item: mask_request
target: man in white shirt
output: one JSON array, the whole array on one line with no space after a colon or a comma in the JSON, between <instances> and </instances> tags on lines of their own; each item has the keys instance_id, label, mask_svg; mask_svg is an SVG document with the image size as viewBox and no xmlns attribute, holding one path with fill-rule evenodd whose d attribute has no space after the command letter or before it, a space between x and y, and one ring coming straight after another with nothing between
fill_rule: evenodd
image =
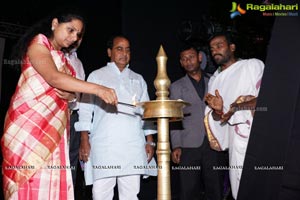
<instances>
[{"instance_id":1,"label":"man in white shirt","mask_svg":"<svg viewBox=\"0 0 300 200\"><path fill-rule=\"evenodd\" d=\"M126 200L136 200L140 189L140 175L157 175L156 164L153 157L154 153L154 144L152 136L156 131L146 126L146 122L142 121L141 115L135 107L118 104L118 106L111 106L91 95L83 95L83 101L80 105L79 116L79 121L75 125L76 130L81 132L80 159L85 162L85 180L87 185L93 184L93 199L98 200L112 200L116 183L118 184L119 198ZM120 102L124 102L130 104L137 102L149 101L146 83L142 76L129 69L130 53L130 47L129 40L123 36L114 36L109 40L107 52L111 62L99 69L92 72L89 76L87 81L104 85L109 86L115 89Z\"/></svg>"},{"instance_id":2,"label":"man in white shirt","mask_svg":"<svg viewBox=\"0 0 300 200\"><path fill-rule=\"evenodd\" d=\"M70 119L70 131L69 150L70 164L72 168L72 175L73 185L75 189L76 180L77 168L79 158L80 135L80 132L76 132L74 125L78 120L78 113L81 94L79 93L75 93L75 98L71 101L69 103L69 108L71 112ZM85 80L85 74L82 62L80 60L77 56L76 52L79 46L80 46L81 40L73 46L71 50L66 53L65 52L65 56L74 69L76 73L76 78L83 80Z\"/></svg>"},{"instance_id":3,"label":"man in white shirt","mask_svg":"<svg viewBox=\"0 0 300 200\"><path fill-rule=\"evenodd\" d=\"M213 36L210 42L210 48L213 59L220 67L212 76L208 84L208 93L205 98L208 105L205 112L206 116L204 120L209 141L212 148L219 151L229 149L229 172L233 199L237 198L238 191L243 165L251 129L256 101L259 91L264 68L263 62L257 59L248 59L242 60L235 57L236 46L232 39L231 35L226 33L221 33Z\"/></svg>"}]
</instances>

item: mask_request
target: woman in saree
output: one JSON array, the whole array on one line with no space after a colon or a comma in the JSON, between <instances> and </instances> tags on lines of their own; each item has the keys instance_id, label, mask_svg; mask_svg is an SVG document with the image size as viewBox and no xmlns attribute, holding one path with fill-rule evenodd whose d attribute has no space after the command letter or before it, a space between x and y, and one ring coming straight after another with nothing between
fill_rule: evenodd
<instances>
[{"instance_id":1,"label":"woman in saree","mask_svg":"<svg viewBox=\"0 0 300 200\"><path fill-rule=\"evenodd\" d=\"M84 32L84 21L82 17L76 14L69 13L51 17L44 20L31 27L19 41L17 47L21 61L21 74L14 94L11 99L10 105L5 118L4 131L1 142L3 157L2 169L3 179L3 187L5 199L28 199L33 200L38 199L61 200L74 199L74 195L72 181L67 141L68 133L68 101L74 101L75 92L94 94L108 103L113 105L117 105L117 98L114 90L103 86L86 82L75 78L75 72L64 56L62 49L67 48L79 40Z\"/></svg>"}]
</instances>

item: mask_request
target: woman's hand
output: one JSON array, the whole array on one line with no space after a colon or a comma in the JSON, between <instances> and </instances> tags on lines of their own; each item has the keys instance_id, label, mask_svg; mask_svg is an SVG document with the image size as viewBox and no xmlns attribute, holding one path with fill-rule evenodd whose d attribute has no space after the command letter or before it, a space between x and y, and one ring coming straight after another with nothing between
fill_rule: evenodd
<instances>
[{"instance_id":1,"label":"woman's hand","mask_svg":"<svg viewBox=\"0 0 300 200\"><path fill-rule=\"evenodd\" d=\"M99 97L108 104L115 105L117 105L118 101L117 96L114 89L103 86L100 86L100 90L99 88L97 95Z\"/></svg>"}]
</instances>

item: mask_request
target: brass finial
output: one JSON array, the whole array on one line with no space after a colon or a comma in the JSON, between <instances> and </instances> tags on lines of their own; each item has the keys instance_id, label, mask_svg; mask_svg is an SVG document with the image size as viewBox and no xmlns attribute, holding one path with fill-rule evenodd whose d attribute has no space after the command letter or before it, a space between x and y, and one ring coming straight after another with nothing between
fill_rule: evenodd
<instances>
[{"instance_id":1,"label":"brass finial","mask_svg":"<svg viewBox=\"0 0 300 200\"><path fill-rule=\"evenodd\" d=\"M158 166L157 200L171 200L171 185L170 181L171 177L170 168L170 155L169 128L169 121L175 121L182 120L183 116L183 107L189 104L181 100L169 100L168 96L169 94L170 81L167 75L166 67L167 57L165 51L161 45L156 58L158 67L157 75L154 81L157 96L156 100L138 103L137 105L144 107L143 119L156 119L157 123L157 129L158 133L157 140L157 150L156 150Z\"/></svg>"},{"instance_id":2,"label":"brass finial","mask_svg":"<svg viewBox=\"0 0 300 200\"><path fill-rule=\"evenodd\" d=\"M166 57L167 59L167 56L164 50L162 45L161 44L156 58L159 57Z\"/></svg>"},{"instance_id":3,"label":"brass finial","mask_svg":"<svg viewBox=\"0 0 300 200\"><path fill-rule=\"evenodd\" d=\"M155 78L154 83L156 90L157 101L158 100L168 100L169 92L169 87L171 83L170 80L167 75L166 67L167 59L168 59L162 45L161 45L158 53L156 59L158 65L158 69L156 79Z\"/></svg>"}]
</instances>

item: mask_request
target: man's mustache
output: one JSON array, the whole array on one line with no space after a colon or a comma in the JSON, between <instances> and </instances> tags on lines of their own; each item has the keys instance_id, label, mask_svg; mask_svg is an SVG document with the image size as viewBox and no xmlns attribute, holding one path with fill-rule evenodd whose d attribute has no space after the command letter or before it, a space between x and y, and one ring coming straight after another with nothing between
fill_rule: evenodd
<instances>
[{"instance_id":1,"label":"man's mustache","mask_svg":"<svg viewBox=\"0 0 300 200\"><path fill-rule=\"evenodd\" d=\"M213 57L218 56L224 56L221 54L214 54Z\"/></svg>"}]
</instances>

